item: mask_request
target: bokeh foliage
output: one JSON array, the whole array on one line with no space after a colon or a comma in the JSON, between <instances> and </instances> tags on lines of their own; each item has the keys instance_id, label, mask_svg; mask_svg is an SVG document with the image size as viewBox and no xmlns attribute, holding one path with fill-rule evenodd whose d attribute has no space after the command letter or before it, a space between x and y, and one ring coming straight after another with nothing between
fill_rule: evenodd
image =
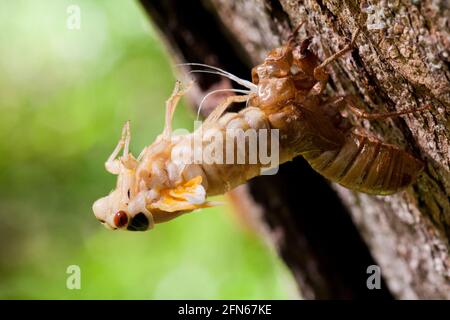
<instances>
[{"instance_id":1,"label":"bokeh foliage","mask_svg":"<svg viewBox=\"0 0 450 320\"><path fill-rule=\"evenodd\" d=\"M139 5L132 1L103 1L19 0L0 2L0 203L0 298L54 298L58 299L97 298L145 299L164 298L288 298L292 296L288 274L273 252L254 234L243 228L227 206L206 210L180 218L168 224L159 225L149 233L112 232L105 229L96 221L91 211L91 202L113 189L115 177L105 172L103 163L117 142L123 123L130 118L132 126L132 151L136 154L162 130L165 100L170 94L175 79L164 49ZM73 264L80 265L82 274L82 290L67 290L66 285L66 268ZM67 7L74 4L81 8L81 30L70 30L66 27ZM177 112L174 126L191 129L193 117L182 105Z\"/></svg>"}]
</instances>

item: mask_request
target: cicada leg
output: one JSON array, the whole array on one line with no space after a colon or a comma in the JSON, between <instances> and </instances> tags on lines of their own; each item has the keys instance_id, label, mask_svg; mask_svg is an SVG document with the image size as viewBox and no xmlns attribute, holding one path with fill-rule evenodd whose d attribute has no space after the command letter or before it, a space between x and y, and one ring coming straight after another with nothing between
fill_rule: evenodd
<instances>
[{"instance_id":1,"label":"cicada leg","mask_svg":"<svg viewBox=\"0 0 450 320\"><path fill-rule=\"evenodd\" d=\"M320 65L315 68L314 73L315 78L319 81L324 80L328 78L328 74L326 70L325 69L329 64L335 61L348 52L351 51L360 32L360 28L358 28L354 33L350 42L350 43L340 50L324 60Z\"/></svg>"},{"instance_id":2,"label":"cicada leg","mask_svg":"<svg viewBox=\"0 0 450 320\"><path fill-rule=\"evenodd\" d=\"M105 167L107 171L111 173L116 175L120 173L120 160L116 159L120 152L123 147L123 156L129 155L129 145L131 136L129 126L129 121L127 121L124 126L122 130L122 134L120 139L117 145L105 163Z\"/></svg>"},{"instance_id":3,"label":"cicada leg","mask_svg":"<svg viewBox=\"0 0 450 320\"><path fill-rule=\"evenodd\" d=\"M387 112L377 113L373 113L362 110L355 100L353 96L349 95L345 96L335 97L333 104L340 104L341 102L345 102L344 109L347 110L356 116L362 118L369 120L377 120L386 119L412 113L428 110L432 107L428 104L425 106L403 111Z\"/></svg>"},{"instance_id":4,"label":"cicada leg","mask_svg":"<svg viewBox=\"0 0 450 320\"><path fill-rule=\"evenodd\" d=\"M182 96L189 90L193 83L194 82L190 82L185 88L182 88L180 81L176 81L175 87L174 88L172 94L166 102L165 125L162 135L166 138L170 138L172 131L172 119L179 101Z\"/></svg>"},{"instance_id":5,"label":"cicada leg","mask_svg":"<svg viewBox=\"0 0 450 320\"><path fill-rule=\"evenodd\" d=\"M245 102L247 102L249 98L249 95L242 95L238 96L230 96L226 98L223 102L212 111L206 119L205 121L205 125L211 124L217 121L220 117L232 103Z\"/></svg>"},{"instance_id":6,"label":"cicada leg","mask_svg":"<svg viewBox=\"0 0 450 320\"><path fill-rule=\"evenodd\" d=\"M348 52L351 51L360 32L359 27L354 33L350 42L350 43L340 50L324 60L321 64L315 67L313 73L314 77L318 82L310 91L309 95L318 95L322 94L326 87L329 77L329 73L326 71L326 67L331 63L335 61L341 57Z\"/></svg>"},{"instance_id":7,"label":"cicada leg","mask_svg":"<svg viewBox=\"0 0 450 320\"><path fill-rule=\"evenodd\" d=\"M305 21L301 21L295 28L291 33L288 39L287 44L288 46L292 46L295 42L295 38L299 32L299 31L303 25L304 25Z\"/></svg>"}]
</instances>

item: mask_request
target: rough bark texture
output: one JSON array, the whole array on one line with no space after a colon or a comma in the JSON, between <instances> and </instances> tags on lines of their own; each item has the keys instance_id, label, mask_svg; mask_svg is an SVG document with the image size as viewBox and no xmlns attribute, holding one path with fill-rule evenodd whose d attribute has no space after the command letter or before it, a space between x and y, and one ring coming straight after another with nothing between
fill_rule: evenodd
<instances>
[{"instance_id":1,"label":"rough bark texture","mask_svg":"<svg viewBox=\"0 0 450 320\"><path fill-rule=\"evenodd\" d=\"M389 197L368 196L328 183L309 168L305 161L298 159L281 167L278 175L259 177L251 182L236 195L242 211L257 219L293 273L304 298L450 298L450 203L449 199L450 189L450 29L449 25L450 7L448 0L402 1L252 0L206 0L202 1L140 0L160 31L178 62L201 62L221 67L244 78L249 78L249 71L252 66L262 61L267 51L281 44L300 20L307 23L297 38L313 37L311 49L323 59L343 46L357 27L362 29L353 52L329 67L332 77L328 90L330 95L354 93L368 111L377 112L411 109L429 103L433 110L384 121L361 121L358 125L387 142L402 146L424 160L427 166L415 185L405 191ZM218 77L201 75L191 97L197 103L206 92L215 88L232 87L229 82ZM366 268L373 263L379 265L385 282L380 290L368 290L366 286ZM209 110L224 96L209 100Z\"/></svg>"}]
</instances>

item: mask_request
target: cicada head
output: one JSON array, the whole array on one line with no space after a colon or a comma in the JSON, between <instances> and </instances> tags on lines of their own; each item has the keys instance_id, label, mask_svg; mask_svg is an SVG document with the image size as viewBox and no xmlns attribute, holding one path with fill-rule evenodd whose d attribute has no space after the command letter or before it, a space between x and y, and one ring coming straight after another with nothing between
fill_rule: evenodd
<instances>
[{"instance_id":1,"label":"cicada head","mask_svg":"<svg viewBox=\"0 0 450 320\"><path fill-rule=\"evenodd\" d=\"M93 208L94 213L97 219L108 228L114 230L145 231L152 228L154 224L152 215L145 207L145 205L138 209L139 199L134 199L128 204L121 201L117 201L117 190L113 190L109 195L98 200L94 203Z\"/></svg>"},{"instance_id":2,"label":"cicada head","mask_svg":"<svg viewBox=\"0 0 450 320\"><path fill-rule=\"evenodd\" d=\"M152 215L146 207L146 202L145 195L141 193L136 194L135 170L125 169L119 174L117 188L108 195L95 201L93 205L93 210L97 219L108 228L115 230L145 231L152 228L154 224Z\"/></svg>"},{"instance_id":3,"label":"cicada head","mask_svg":"<svg viewBox=\"0 0 450 320\"><path fill-rule=\"evenodd\" d=\"M276 48L269 52L265 60L260 64L256 66L252 70L252 79L253 83L258 84L260 80L265 79L286 77L290 72L293 60L292 52L292 48L287 45L280 47Z\"/></svg>"}]
</instances>

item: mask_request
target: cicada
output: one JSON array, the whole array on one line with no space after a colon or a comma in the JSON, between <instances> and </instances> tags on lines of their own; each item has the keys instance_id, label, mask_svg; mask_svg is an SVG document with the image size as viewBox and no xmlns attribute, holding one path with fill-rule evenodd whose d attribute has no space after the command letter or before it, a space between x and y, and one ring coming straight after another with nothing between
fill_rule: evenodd
<instances>
[{"instance_id":1,"label":"cicada","mask_svg":"<svg viewBox=\"0 0 450 320\"><path fill-rule=\"evenodd\" d=\"M195 161L196 150L211 143L211 136L227 137L235 130L260 132L264 130L269 141L264 147L278 153L278 162L283 163L302 155L315 170L325 177L350 189L371 194L386 195L397 192L414 182L423 167L423 162L397 146L385 143L355 127L342 112L346 111L367 119L381 119L426 109L430 106L408 111L372 114L362 111L354 102L351 96L329 97L323 94L329 78L327 66L353 48L359 29L343 49L322 61L309 49L310 38L296 43L294 33L284 45L270 51L264 61L252 69L252 82L241 79L219 68L198 64L188 65L207 67L202 72L213 72L229 78L246 88L237 91L241 94L227 97L193 133L174 136L171 123L178 102L188 89L177 83L171 96L166 103L165 123L163 133L136 158L129 152L130 136L129 122L125 124L120 141L104 165L107 171L118 176L116 188L108 195L96 201L92 207L96 218L108 228L141 231L151 229L155 224L167 221L189 212L215 205L207 200L209 196L222 194L260 174L268 165L259 161L234 162L240 156L250 160L252 154L247 148L248 142L245 138L242 146L232 146L234 153L230 161L216 162ZM232 103L245 103L245 107L238 112L225 112ZM173 155L182 150L186 156L183 161Z\"/></svg>"}]
</instances>

